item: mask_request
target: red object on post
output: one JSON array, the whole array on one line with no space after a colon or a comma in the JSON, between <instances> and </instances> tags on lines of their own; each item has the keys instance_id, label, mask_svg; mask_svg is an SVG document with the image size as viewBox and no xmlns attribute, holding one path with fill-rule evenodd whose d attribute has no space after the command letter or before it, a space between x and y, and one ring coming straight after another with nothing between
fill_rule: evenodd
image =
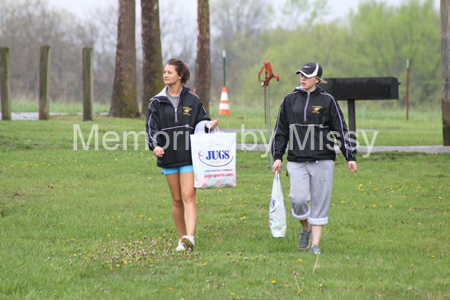
<instances>
[{"instance_id":1,"label":"red object on post","mask_svg":"<svg viewBox=\"0 0 450 300\"><path fill-rule=\"evenodd\" d=\"M273 78L276 78L278 82L279 80L279 75L274 75L272 69L270 62L263 62L263 66L264 65L259 73L259 81L262 82L262 86L267 86L269 85L269 81ZM265 76L264 80L261 79L261 75L263 72L264 70L265 72Z\"/></svg>"}]
</instances>

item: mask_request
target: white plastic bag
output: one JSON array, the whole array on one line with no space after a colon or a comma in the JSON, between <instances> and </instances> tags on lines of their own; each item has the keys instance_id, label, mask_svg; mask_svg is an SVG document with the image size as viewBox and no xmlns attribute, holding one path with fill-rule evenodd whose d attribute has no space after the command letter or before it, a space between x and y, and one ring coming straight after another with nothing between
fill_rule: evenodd
<instances>
[{"instance_id":1,"label":"white plastic bag","mask_svg":"<svg viewBox=\"0 0 450 300\"><path fill-rule=\"evenodd\" d=\"M191 153L194 171L194 187L202 189L232 187L236 186L236 133L227 133L217 132L219 133L199 134L194 134L190 136L191 140Z\"/></svg>"},{"instance_id":2,"label":"white plastic bag","mask_svg":"<svg viewBox=\"0 0 450 300\"><path fill-rule=\"evenodd\" d=\"M280 182L279 173L276 173L273 182L269 211L269 223L271 231L273 237L283 237L285 236L287 224L286 223L286 211L284 199Z\"/></svg>"}]
</instances>

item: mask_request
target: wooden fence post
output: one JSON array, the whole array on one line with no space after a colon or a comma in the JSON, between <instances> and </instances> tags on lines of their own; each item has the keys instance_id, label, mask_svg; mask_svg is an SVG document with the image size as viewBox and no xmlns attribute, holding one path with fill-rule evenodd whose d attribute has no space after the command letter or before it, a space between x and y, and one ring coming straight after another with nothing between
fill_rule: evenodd
<instances>
[{"instance_id":1,"label":"wooden fence post","mask_svg":"<svg viewBox=\"0 0 450 300\"><path fill-rule=\"evenodd\" d=\"M2 120L11 120L11 112L10 89L10 65L9 48L0 48L0 80L1 102L1 106Z\"/></svg>"},{"instance_id":2,"label":"wooden fence post","mask_svg":"<svg viewBox=\"0 0 450 300\"><path fill-rule=\"evenodd\" d=\"M40 49L40 64L39 99L39 120L49 120L49 100L48 93L50 69L50 46L42 46Z\"/></svg>"},{"instance_id":3,"label":"wooden fence post","mask_svg":"<svg viewBox=\"0 0 450 300\"><path fill-rule=\"evenodd\" d=\"M441 6L440 10L441 20L441 82L442 104L443 132L443 146L450 146L450 77L450 20L449 16L450 8L450 4L448 0L441 0Z\"/></svg>"},{"instance_id":4,"label":"wooden fence post","mask_svg":"<svg viewBox=\"0 0 450 300\"><path fill-rule=\"evenodd\" d=\"M84 48L82 52L83 68L83 121L92 121L93 117L93 89L94 85L93 80L94 80L93 69L93 48Z\"/></svg>"}]
</instances>

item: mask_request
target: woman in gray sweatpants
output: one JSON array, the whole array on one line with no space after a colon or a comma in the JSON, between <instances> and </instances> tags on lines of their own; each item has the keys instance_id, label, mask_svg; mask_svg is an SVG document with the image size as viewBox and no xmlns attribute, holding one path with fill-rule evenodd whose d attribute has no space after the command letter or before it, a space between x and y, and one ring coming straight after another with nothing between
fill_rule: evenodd
<instances>
[{"instance_id":1,"label":"woman in gray sweatpants","mask_svg":"<svg viewBox=\"0 0 450 300\"><path fill-rule=\"evenodd\" d=\"M271 171L281 173L283 155L288 147L287 164L287 169L290 179L290 189L289 196L292 206L292 216L301 222L302 228L297 248L304 250L309 248L312 233L312 245L310 251L316 254L320 254L319 244L324 224L328 224L328 216L332 187L334 168L334 162L336 155L334 148L335 140L346 160L351 173L356 172L355 145L348 130L341 110L336 100L329 94L317 85L325 81L321 80L322 68L319 64L312 62L304 65L296 74L301 74L300 80L301 86L296 88L293 92L286 95L280 107L272 145L272 154L275 160Z\"/></svg>"}]
</instances>

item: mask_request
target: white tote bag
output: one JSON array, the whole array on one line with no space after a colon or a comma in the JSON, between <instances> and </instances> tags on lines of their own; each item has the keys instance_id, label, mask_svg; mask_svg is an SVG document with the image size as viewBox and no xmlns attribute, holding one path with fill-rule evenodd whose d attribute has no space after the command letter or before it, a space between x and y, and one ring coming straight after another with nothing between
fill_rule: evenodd
<instances>
[{"instance_id":1,"label":"white tote bag","mask_svg":"<svg viewBox=\"0 0 450 300\"><path fill-rule=\"evenodd\" d=\"M279 173L276 173L273 181L272 192L270 201L269 214L269 223L271 232L274 237L284 237L286 232L287 223L286 222L286 209L279 176Z\"/></svg>"},{"instance_id":2,"label":"white tote bag","mask_svg":"<svg viewBox=\"0 0 450 300\"><path fill-rule=\"evenodd\" d=\"M236 133L228 133L216 132L218 133L200 134L194 134L190 135L191 143L191 153L193 164L195 181L193 187L202 189L236 187ZM195 132L201 133L201 130Z\"/></svg>"}]
</instances>

